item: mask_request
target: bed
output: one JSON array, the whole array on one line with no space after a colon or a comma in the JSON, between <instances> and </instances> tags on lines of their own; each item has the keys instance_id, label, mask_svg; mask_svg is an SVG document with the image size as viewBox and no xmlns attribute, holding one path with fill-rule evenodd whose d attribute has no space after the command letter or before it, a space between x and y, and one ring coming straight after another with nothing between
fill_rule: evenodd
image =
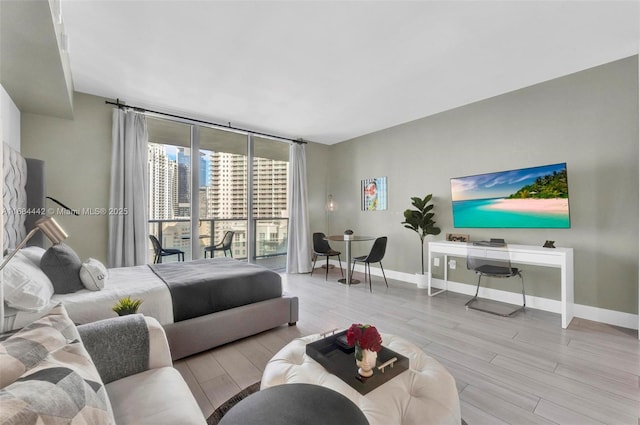
<instances>
[{"instance_id":1,"label":"bed","mask_svg":"<svg viewBox=\"0 0 640 425\"><path fill-rule=\"evenodd\" d=\"M50 307L59 303L64 304L74 322L83 324L115 316L111 309L117 300L125 296L143 299L139 312L156 318L165 328L173 359L178 359L286 324L293 325L298 321L298 298L282 292L281 275L262 267L229 258L218 258L158 265L146 265L109 269L109 276L101 290L95 291L83 289L67 294L52 294L50 305L37 312L5 308L5 328L19 328L45 313ZM25 194L33 191L29 186L30 175L43 176L42 170L29 173L26 162L5 143L4 157L5 185L3 195L5 211L17 208L35 208L28 205ZM16 246L28 229L29 219L18 220L5 216L4 249ZM200 281L186 286L189 275L191 281ZM39 201L37 194L30 197ZM23 183L27 188L22 191Z\"/></svg>"}]
</instances>

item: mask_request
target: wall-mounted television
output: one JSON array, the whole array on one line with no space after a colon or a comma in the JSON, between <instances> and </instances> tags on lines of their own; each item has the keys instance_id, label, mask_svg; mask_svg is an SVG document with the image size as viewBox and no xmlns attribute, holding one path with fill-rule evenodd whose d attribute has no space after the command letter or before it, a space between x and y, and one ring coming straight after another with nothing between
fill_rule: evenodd
<instances>
[{"instance_id":1,"label":"wall-mounted television","mask_svg":"<svg viewBox=\"0 0 640 425\"><path fill-rule=\"evenodd\" d=\"M547 165L461 177L451 178L451 186L454 228L570 228L569 198L566 163Z\"/></svg>"}]
</instances>

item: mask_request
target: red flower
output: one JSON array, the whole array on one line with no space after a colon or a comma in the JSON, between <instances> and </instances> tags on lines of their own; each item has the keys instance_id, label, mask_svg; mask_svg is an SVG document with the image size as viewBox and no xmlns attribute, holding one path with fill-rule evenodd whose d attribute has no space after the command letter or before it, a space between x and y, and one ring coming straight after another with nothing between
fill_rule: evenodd
<instances>
[{"instance_id":1,"label":"red flower","mask_svg":"<svg viewBox=\"0 0 640 425\"><path fill-rule=\"evenodd\" d=\"M375 326L359 324L352 324L347 331L347 342L349 345L353 345L357 344L361 349L367 349L376 352L380 351L382 347L382 340L380 335Z\"/></svg>"}]
</instances>

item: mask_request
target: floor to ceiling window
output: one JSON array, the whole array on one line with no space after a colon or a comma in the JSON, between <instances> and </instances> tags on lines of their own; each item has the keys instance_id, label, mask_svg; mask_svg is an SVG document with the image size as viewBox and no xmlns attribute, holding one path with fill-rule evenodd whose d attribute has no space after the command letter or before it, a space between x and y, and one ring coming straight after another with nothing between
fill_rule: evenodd
<instances>
[{"instance_id":1,"label":"floor to ceiling window","mask_svg":"<svg viewBox=\"0 0 640 425\"><path fill-rule=\"evenodd\" d=\"M206 126L149 117L149 232L159 238L164 248L177 248L184 251L186 259L203 258L205 247L219 243L227 231L235 232L231 249L234 258L243 259L277 269L285 268L288 218L287 202L288 192L289 144L285 142ZM177 261L177 256L165 257L163 261ZM195 158L190 154L194 151L199 153ZM217 256L224 255L222 251L216 251Z\"/></svg>"}]
</instances>

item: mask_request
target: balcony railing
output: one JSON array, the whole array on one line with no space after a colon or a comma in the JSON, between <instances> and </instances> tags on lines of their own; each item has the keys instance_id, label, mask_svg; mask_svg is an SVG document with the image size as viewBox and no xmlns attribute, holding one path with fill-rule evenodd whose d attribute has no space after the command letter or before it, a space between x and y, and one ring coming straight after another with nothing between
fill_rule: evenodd
<instances>
[{"instance_id":1,"label":"balcony railing","mask_svg":"<svg viewBox=\"0 0 640 425\"><path fill-rule=\"evenodd\" d=\"M255 252L249 253L247 239L247 218L228 219L212 218L199 219L199 256L192 255L191 232L191 222L189 218L179 219L166 219L149 220L149 233L154 235L160 240L163 247L168 248L178 248L185 252L185 259L202 258L205 247L219 243L227 230L235 231L232 246L233 258L240 259L254 258L255 262L274 269L282 269L285 265L287 250L288 218L277 217L253 218L255 233L253 237L255 244ZM176 261L176 257L165 257L164 261ZM149 263L153 258L153 251L149 252Z\"/></svg>"}]
</instances>

